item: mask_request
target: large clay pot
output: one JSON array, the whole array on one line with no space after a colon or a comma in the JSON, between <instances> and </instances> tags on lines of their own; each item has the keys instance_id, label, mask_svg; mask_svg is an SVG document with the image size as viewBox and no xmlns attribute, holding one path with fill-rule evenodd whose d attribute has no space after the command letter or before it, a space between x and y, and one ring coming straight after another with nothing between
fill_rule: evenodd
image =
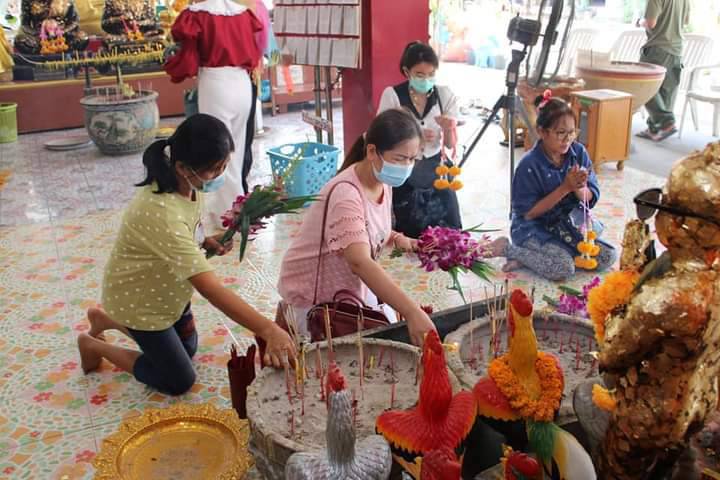
<instances>
[{"instance_id":1,"label":"large clay pot","mask_svg":"<svg viewBox=\"0 0 720 480\"><path fill-rule=\"evenodd\" d=\"M588 66L576 66L577 75L585 81L587 90L608 89L629 93L633 95L632 110L634 114L657 93L664 79L666 71L664 67L652 64L639 62L612 62L611 66L595 68Z\"/></svg>"},{"instance_id":2,"label":"large clay pot","mask_svg":"<svg viewBox=\"0 0 720 480\"><path fill-rule=\"evenodd\" d=\"M132 98L124 98L118 91L117 87L97 87L89 91L80 101L85 111L85 126L90 137L102 153L109 155L126 155L142 151L154 141L159 122L159 111L156 101L159 93L153 91L141 90Z\"/></svg>"}]
</instances>

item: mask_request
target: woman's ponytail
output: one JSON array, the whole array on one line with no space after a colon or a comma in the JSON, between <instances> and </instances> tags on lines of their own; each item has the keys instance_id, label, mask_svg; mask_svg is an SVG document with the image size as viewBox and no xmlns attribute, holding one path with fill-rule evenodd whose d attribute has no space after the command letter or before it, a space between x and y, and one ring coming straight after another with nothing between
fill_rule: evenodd
<instances>
[{"instance_id":1,"label":"woman's ponytail","mask_svg":"<svg viewBox=\"0 0 720 480\"><path fill-rule=\"evenodd\" d=\"M365 136L361 135L355 142L352 146L349 152L346 156L344 161L339 171L343 171L348 168L354 164L358 163L365 158L366 149L366 145Z\"/></svg>"},{"instance_id":2,"label":"woman's ponytail","mask_svg":"<svg viewBox=\"0 0 720 480\"><path fill-rule=\"evenodd\" d=\"M154 193L169 193L177 191L178 187L178 181L176 175L174 166L171 160L170 152L166 153L166 149L172 149L171 142L166 140L158 140L150 145L145 151L143 155L143 163L146 169L146 178L135 186L140 187L157 183L157 191Z\"/></svg>"}]
</instances>

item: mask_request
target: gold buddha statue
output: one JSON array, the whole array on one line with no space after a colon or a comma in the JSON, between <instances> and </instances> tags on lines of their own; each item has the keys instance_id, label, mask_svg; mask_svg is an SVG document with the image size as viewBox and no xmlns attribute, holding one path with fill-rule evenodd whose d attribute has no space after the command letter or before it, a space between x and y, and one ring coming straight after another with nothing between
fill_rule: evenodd
<instances>
[{"instance_id":1,"label":"gold buddha statue","mask_svg":"<svg viewBox=\"0 0 720 480\"><path fill-rule=\"evenodd\" d=\"M129 41L140 41L146 38L158 37L162 32L156 16L156 7L155 0L105 0L105 4L101 24L104 31L111 35L118 36L126 36Z\"/></svg>"},{"instance_id":2,"label":"gold buddha statue","mask_svg":"<svg viewBox=\"0 0 720 480\"><path fill-rule=\"evenodd\" d=\"M42 38L45 34L44 30L51 24L54 32L59 32L63 38L62 42L72 51L85 49L87 45L87 35L79 27L79 17L73 0L22 0L21 7L21 26L15 39L14 44L19 52L25 54L40 54L42 47ZM56 53L61 53L59 49Z\"/></svg>"}]
</instances>

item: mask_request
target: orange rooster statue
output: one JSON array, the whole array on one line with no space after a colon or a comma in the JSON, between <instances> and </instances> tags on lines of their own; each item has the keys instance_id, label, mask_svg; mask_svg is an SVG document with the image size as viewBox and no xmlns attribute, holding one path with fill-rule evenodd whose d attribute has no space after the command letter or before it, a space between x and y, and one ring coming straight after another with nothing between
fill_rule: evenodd
<instances>
[{"instance_id":1,"label":"orange rooster statue","mask_svg":"<svg viewBox=\"0 0 720 480\"><path fill-rule=\"evenodd\" d=\"M296 452L288 459L285 469L286 480L385 480L389 477L392 465L392 455L387 442L379 435L369 436L356 443L353 413L352 396L346 388L346 381L337 365L331 363L328 370L327 384L328 398L328 412L326 428L326 451L315 453Z\"/></svg>"},{"instance_id":2,"label":"orange rooster statue","mask_svg":"<svg viewBox=\"0 0 720 480\"><path fill-rule=\"evenodd\" d=\"M533 303L522 290L516 289L511 294L508 311L508 352L491 361L488 371L488 376L480 379L474 388L479 416L507 422L525 421L530 448L545 465L545 470L550 478L594 480L596 475L589 455L572 435L556 426L552 421L560 407L564 388L564 376L558 360L552 355L538 351L537 341L533 325Z\"/></svg>"},{"instance_id":3,"label":"orange rooster statue","mask_svg":"<svg viewBox=\"0 0 720 480\"><path fill-rule=\"evenodd\" d=\"M433 450L456 451L468 435L476 419L476 409L475 400L471 392L461 392L453 394L446 362L444 348L436 331L431 331L426 335L422 357L423 373L417 405L410 409L401 411L397 410L386 411L379 416L376 422L376 430L386 438L390 444L396 461L415 479L421 478L422 457Z\"/></svg>"}]
</instances>

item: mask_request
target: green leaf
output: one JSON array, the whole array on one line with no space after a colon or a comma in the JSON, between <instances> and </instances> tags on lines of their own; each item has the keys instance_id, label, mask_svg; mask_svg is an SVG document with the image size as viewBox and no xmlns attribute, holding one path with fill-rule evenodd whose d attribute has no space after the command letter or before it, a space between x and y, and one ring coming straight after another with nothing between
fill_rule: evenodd
<instances>
[{"instance_id":1,"label":"green leaf","mask_svg":"<svg viewBox=\"0 0 720 480\"><path fill-rule=\"evenodd\" d=\"M464 304L467 304L467 301L462 290L461 285L459 281L458 274L459 273L457 269L459 267L455 267L448 270L448 271L453 281L453 285L451 288L459 293Z\"/></svg>"},{"instance_id":2,"label":"green leaf","mask_svg":"<svg viewBox=\"0 0 720 480\"><path fill-rule=\"evenodd\" d=\"M558 287L560 291L568 295L574 296L579 298L583 298L583 292L572 287L562 285Z\"/></svg>"},{"instance_id":3,"label":"green leaf","mask_svg":"<svg viewBox=\"0 0 720 480\"><path fill-rule=\"evenodd\" d=\"M397 248L394 248L391 253L390 256L390 258L401 258L404 254L404 253L401 249Z\"/></svg>"},{"instance_id":4,"label":"green leaf","mask_svg":"<svg viewBox=\"0 0 720 480\"><path fill-rule=\"evenodd\" d=\"M557 308L558 306L558 302L554 299L546 295L543 295L542 299L549 305L554 308Z\"/></svg>"},{"instance_id":5,"label":"green leaf","mask_svg":"<svg viewBox=\"0 0 720 480\"><path fill-rule=\"evenodd\" d=\"M240 235L241 233L241 242L239 255L239 259L240 263L243 260L245 252L249 239L250 221L249 217L244 215L241 220Z\"/></svg>"},{"instance_id":6,"label":"green leaf","mask_svg":"<svg viewBox=\"0 0 720 480\"><path fill-rule=\"evenodd\" d=\"M474 226L463 230L464 232L473 233L486 233L497 232L501 230L499 229L481 229L482 224L478 224Z\"/></svg>"}]
</instances>

